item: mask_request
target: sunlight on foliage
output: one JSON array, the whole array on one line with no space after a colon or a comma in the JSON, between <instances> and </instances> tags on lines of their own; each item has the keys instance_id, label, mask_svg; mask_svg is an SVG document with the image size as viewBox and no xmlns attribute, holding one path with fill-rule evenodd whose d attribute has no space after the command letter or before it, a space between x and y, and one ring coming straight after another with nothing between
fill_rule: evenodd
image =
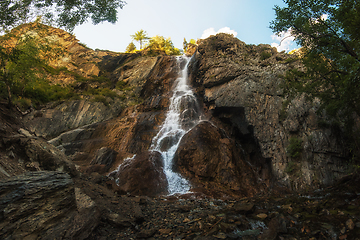
<instances>
[{"instance_id":1,"label":"sunlight on foliage","mask_svg":"<svg viewBox=\"0 0 360 240\"><path fill-rule=\"evenodd\" d=\"M162 36L157 35L157 36L152 37L146 47L146 50L148 50L150 55L154 55L164 53L167 55L180 55L180 50L174 47L173 42L172 44L171 38L168 38L166 39Z\"/></svg>"}]
</instances>

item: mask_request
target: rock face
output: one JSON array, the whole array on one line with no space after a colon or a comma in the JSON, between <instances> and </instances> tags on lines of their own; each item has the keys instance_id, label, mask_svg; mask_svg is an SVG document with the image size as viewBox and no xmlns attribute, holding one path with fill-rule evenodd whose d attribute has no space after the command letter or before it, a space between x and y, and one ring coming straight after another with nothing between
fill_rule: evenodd
<instances>
[{"instance_id":1,"label":"rock face","mask_svg":"<svg viewBox=\"0 0 360 240\"><path fill-rule=\"evenodd\" d=\"M27 124L28 128L38 136L41 136L47 139L50 139L55 137L66 131L74 129L87 125L107 120L118 116L122 110L120 101L114 101L109 108L100 102L94 102L83 100L74 100L76 101L64 102L55 107L49 106L40 110L29 113L25 118L25 124Z\"/></svg>"},{"instance_id":2,"label":"rock face","mask_svg":"<svg viewBox=\"0 0 360 240\"><path fill-rule=\"evenodd\" d=\"M160 153L155 151L149 152L148 151L137 155L133 158L124 161L120 166L117 173L114 177L118 186L120 190L135 195L155 196L167 193L167 182L165 174L163 170L163 159Z\"/></svg>"},{"instance_id":3,"label":"rock face","mask_svg":"<svg viewBox=\"0 0 360 240\"><path fill-rule=\"evenodd\" d=\"M290 187L297 189L331 184L334 180L346 175L346 164L342 162L347 158L346 149L338 133L330 128L323 128L318 124L319 120L315 113L317 109L318 102L307 102L303 96L293 99L286 99L281 87L286 70L300 66L285 53L277 53L275 49L267 45L247 45L239 40L227 34L218 34L201 42L191 66L192 72L192 80L210 111L212 116L228 126L229 134L243 143L245 151L250 156L259 151L264 159L271 162L271 168L276 180L281 182ZM291 157L288 151L291 147L291 137L302 144L298 150L298 157Z\"/></svg>"},{"instance_id":4,"label":"rock face","mask_svg":"<svg viewBox=\"0 0 360 240\"><path fill-rule=\"evenodd\" d=\"M210 122L204 121L196 126L183 137L176 152L174 159L174 168L190 180L194 188L205 188L207 192L212 193L224 191L231 195L231 193L244 196L250 196L258 190L257 182L249 165L244 160L241 153L241 146L236 146L235 142L227 137L224 131L218 128Z\"/></svg>"},{"instance_id":5,"label":"rock face","mask_svg":"<svg viewBox=\"0 0 360 240\"><path fill-rule=\"evenodd\" d=\"M72 237L74 233L69 233L63 232L63 230L72 228L72 222L75 216L71 214L76 206L74 189L72 180L68 174L56 172L30 172L23 174L1 182L1 193L0 198L1 218L2 226L1 235L3 239L9 238L18 239L23 239L30 236L35 239L40 235L44 239L50 238L56 236L60 238L68 237ZM57 218L64 219L66 223L60 224L54 224L52 220Z\"/></svg>"},{"instance_id":6,"label":"rock face","mask_svg":"<svg viewBox=\"0 0 360 240\"><path fill-rule=\"evenodd\" d=\"M78 173L75 168L75 164L68 159L60 150L45 141L34 136L27 132L26 136L24 133L4 136L3 135L0 147L2 153L4 151L5 155L1 157L1 172L4 178L10 177L26 171L37 171L42 170L55 171L59 171L68 173L72 176L76 176Z\"/></svg>"}]
</instances>

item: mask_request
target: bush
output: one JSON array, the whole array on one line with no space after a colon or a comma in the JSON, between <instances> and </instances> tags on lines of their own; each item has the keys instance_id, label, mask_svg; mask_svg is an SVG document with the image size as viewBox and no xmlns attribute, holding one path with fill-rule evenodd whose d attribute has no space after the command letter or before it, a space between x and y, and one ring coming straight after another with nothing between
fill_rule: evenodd
<instances>
[{"instance_id":1,"label":"bush","mask_svg":"<svg viewBox=\"0 0 360 240\"><path fill-rule=\"evenodd\" d=\"M109 105L109 104L104 96L100 96L98 95L94 97L94 101L97 102L102 102L107 108Z\"/></svg>"},{"instance_id":2,"label":"bush","mask_svg":"<svg viewBox=\"0 0 360 240\"><path fill-rule=\"evenodd\" d=\"M170 38L166 39L162 36L156 36L151 38L146 48L146 50L148 50L150 55L154 55L164 53L167 55L180 55L180 50L174 47L172 42Z\"/></svg>"},{"instance_id":3,"label":"bush","mask_svg":"<svg viewBox=\"0 0 360 240\"><path fill-rule=\"evenodd\" d=\"M296 137L291 137L289 140L289 145L286 150L289 156L293 158L296 158L300 156L301 152L303 149L302 144L302 140Z\"/></svg>"},{"instance_id":4,"label":"bush","mask_svg":"<svg viewBox=\"0 0 360 240\"><path fill-rule=\"evenodd\" d=\"M264 52L261 52L260 57L261 60L265 60L271 57L272 55L272 53L266 51L262 51Z\"/></svg>"}]
</instances>

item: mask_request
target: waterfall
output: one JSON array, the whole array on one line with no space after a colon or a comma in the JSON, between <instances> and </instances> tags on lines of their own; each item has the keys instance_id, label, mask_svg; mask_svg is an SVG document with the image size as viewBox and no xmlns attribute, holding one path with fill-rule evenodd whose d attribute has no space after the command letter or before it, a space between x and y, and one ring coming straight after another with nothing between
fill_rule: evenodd
<instances>
[{"instance_id":1,"label":"waterfall","mask_svg":"<svg viewBox=\"0 0 360 240\"><path fill-rule=\"evenodd\" d=\"M149 151L157 151L161 153L164 161L164 172L166 176L168 184L168 193L171 195L178 193L182 194L190 191L190 183L178 173L173 171L173 158L180 142L185 133L198 124L201 119L201 112L195 96L192 90L188 84L188 65L190 61L189 57L182 56L176 58L180 71L179 76L174 83L168 111L167 111L165 120L158 133L153 139ZM137 156L135 155L131 158L125 159L123 163L118 166L118 169L109 174L109 176L114 176L118 173L120 174L121 165L128 164ZM118 185L118 180L115 181Z\"/></svg>"},{"instance_id":2,"label":"waterfall","mask_svg":"<svg viewBox=\"0 0 360 240\"><path fill-rule=\"evenodd\" d=\"M150 150L154 150L158 151L162 154L164 161L164 170L167 177L169 194L182 193L188 192L190 188L190 183L179 174L173 171L173 158L181 139L185 134L189 130L199 122L201 117L201 112L196 99L192 90L188 84L188 65L190 61L189 57L182 56L176 58L181 71L173 86L173 94L170 100L170 105L167 113L166 114L166 118L158 133L154 138L151 145Z\"/></svg>"}]
</instances>

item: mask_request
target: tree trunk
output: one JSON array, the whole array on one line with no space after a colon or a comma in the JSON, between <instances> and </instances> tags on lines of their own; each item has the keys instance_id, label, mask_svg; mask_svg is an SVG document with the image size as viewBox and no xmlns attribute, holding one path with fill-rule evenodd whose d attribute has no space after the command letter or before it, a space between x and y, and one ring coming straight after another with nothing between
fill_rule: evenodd
<instances>
[{"instance_id":1,"label":"tree trunk","mask_svg":"<svg viewBox=\"0 0 360 240\"><path fill-rule=\"evenodd\" d=\"M9 85L7 85L8 99L8 105L10 108L13 104L12 103L12 99L11 101L12 97L11 90Z\"/></svg>"}]
</instances>

